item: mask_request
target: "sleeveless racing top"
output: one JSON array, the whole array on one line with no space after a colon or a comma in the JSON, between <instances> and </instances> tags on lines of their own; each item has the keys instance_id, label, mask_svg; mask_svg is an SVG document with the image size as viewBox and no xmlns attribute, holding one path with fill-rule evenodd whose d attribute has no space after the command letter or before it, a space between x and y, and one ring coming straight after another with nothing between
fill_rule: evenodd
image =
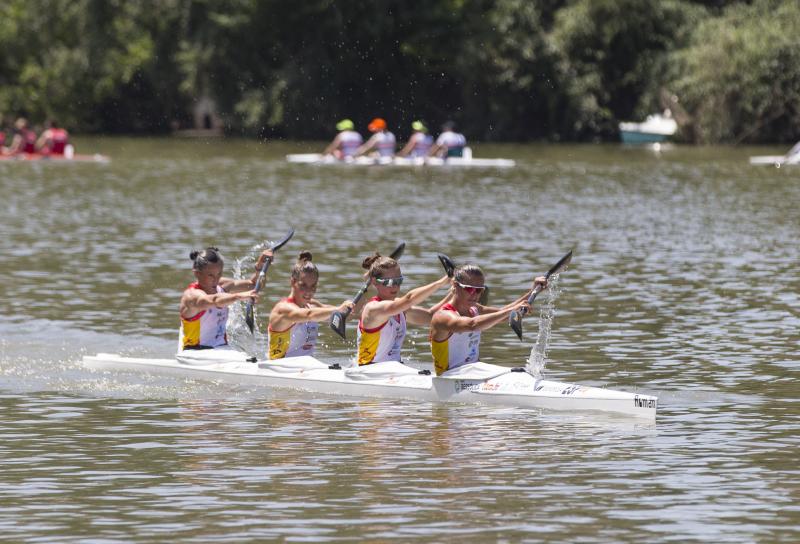
<instances>
[{"instance_id":1,"label":"sleeveless racing top","mask_svg":"<svg viewBox=\"0 0 800 544\"><path fill-rule=\"evenodd\" d=\"M308 321L291 325L288 329L281 331L274 330L271 326L268 328L269 338L269 359L280 359L286 357L293 357L307 355L313 355L314 350L318 333L318 323L315 321ZM297 304L291 296L282 300L293 304Z\"/></svg>"},{"instance_id":2,"label":"sleeveless racing top","mask_svg":"<svg viewBox=\"0 0 800 544\"><path fill-rule=\"evenodd\" d=\"M58 128L51 129L50 152L54 154L64 154L65 147L68 142L68 135L65 129Z\"/></svg>"},{"instance_id":3,"label":"sleeveless racing top","mask_svg":"<svg viewBox=\"0 0 800 544\"><path fill-rule=\"evenodd\" d=\"M394 155L396 146L396 139L393 133L387 131L384 131L376 133L376 147L378 152L381 157L390 157Z\"/></svg>"},{"instance_id":4,"label":"sleeveless racing top","mask_svg":"<svg viewBox=\"0 0 800 544\"><path fill-rule=\"evenodd\" d=\"M414 146L410 153L410 157L426 157L433 142L433 140L431 136L422 132L416 132L412 137L414 140Z\"/></svg>"},{"instance_id":5,"label":"sleeveless racing top","mask_svg":"<svg viewBox=\"0 0 800 544\"><path fill-rule=\"evenodd\" d=\"M434 366L437 375L467 363L477 362L479 358L480 331L450 333L449 337L441 342L434 341L431 336L431 350L434 361ZM455 307L448 303L443 306L439 311L450 311L458 313ZM477 307L471 307L469 311L472 317L479 315Z\"/></svg>"},{"instance_id":6,"label":"sleeveless racing top","mask_svg":"<svg viewBox=\"0 0 800 544\"><path fill-rule=\"evenodd\" d=\"M391 361L400 361L400 352L406 332L406 316L402 312L389 318L387 322L373 329L364 329L362 321L359 321L358 332L358 365L364 365L376 362ZM369 301L377 301L381 299L376 296Z\"/></svg>"},{"instance_id":7,"label":"sleeveless racing top","mask_svg":"<svg viewBox=\"0 0 800 544\"><path fill-rule=\"evenodd\" d=\"M22 152L31 154L36 152L36 134L34 131L25 129L22 133L23 143L22 148Z\"/></svg>"},{"instance_id":8,"label":"sleeveless racing top","mask_svg":"<svg viewBox=\"0 0 800 544\"><path fill-rule=\"evenodd\" d=\"M445 146L447 150L446 155L448 157L459 157L463 156L463 150L466 145L466 139L462 134L449 131L444 131L437 139L437 145L441 145Z\"/></svg>"},{"instance_id":9,"label":"sleeveless racing top","mask_svg":"<svg viewBox=\"0 0 800 544\"><path fill-rule=\"evenodd\" d=\"M340 149L343 156L350 157L354 155L357 149L363 142L362 136L356 131L347 130L340 133Z\"/></svg>"},{"instance_id":10,"label":"sleeveless racing top","mask_svg":"<svg viewBox=\"0 0 800 544\"><path fill-rule=\"evenodd\" d=\"M227 345L226 328L228 313L228 308L219 308L213 307L202 311L190 318L181 317L181 323L179 335L179 348L184 349L197 349L212 348ZM186 289L200 289L200 284L196 282L189 285ZM217 286L217 293L225 292L221 287Z\"/></svg>"}]
</instances>

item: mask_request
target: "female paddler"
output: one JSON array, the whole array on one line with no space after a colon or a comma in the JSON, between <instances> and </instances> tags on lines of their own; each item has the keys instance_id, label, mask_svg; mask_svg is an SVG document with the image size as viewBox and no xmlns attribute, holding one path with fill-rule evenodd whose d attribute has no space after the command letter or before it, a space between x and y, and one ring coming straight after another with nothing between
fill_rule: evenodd
<instances>
[{"instance_id":1,"label":"female paddler","mask_svg":"<svg viewBox=\"0 0 800 544\"><path fill-rule=\"evenodd\" d=\"M319 272L312 260L312 253L303 250L292 270L290 281L290 295L276 303L270 314L269 327L269 359L276 359L308 355L313 355L318 333L318 322L327 320L334 311L344 312L353 309L353 302L347 299L338 307L323 304L313 298L318 286Z\"/></svg>"},{"instance_id":2,"label":"female paddler","mask_svg":"<svg viewBox=\"0 0 800 544\"><path fill-rule=\"evenodd\" d=\"M226 328L229 306L235 302L252 298L258 300L258 294L254 289L258 276L258 272L263 265L265 259L274 257L271 249L263 251L255 265L256 271L250 279L233 279L222 276L224 260L216 247L209 247L204 250L190 252L190 258L193 262L193 271L196 281L190 284L183 293L180 303L180 313L181 323L179 339L179 346L181 350L218 348L227 345Z\"/></svg>"},{"instance_id":3,"label":"female paddler","mask_svg":"<svg viewBox=\"0 0 800 544\"><path fill-rule=\"evenodd\" d=\"M438 375L464 364L478 361L481 332L490 328L506 320L512 311L523 309L530 310L527 300L531 290L507 305L499 308L480 305L479 300L486 287L484 273L479 267L467 264L454 269L452 282L453 286L451 299L440 308L431 319L430 339L435 371ZM533 288L539 283L544 288L548 284L544 276L535 278Z\"/></svg>"},{"instance_id":4,"label":"female paddler","mask_svg":"<svg viewBox=\"0 0 800 544\"><path fill-rule=\"evenodd\" d=\"M449 285L450 280L447 275L429 284L413 289L404 295L398 297L403 278L399 263L394 259L376 253L363 260L362 267L368 270L368 276L378 293L364 305L358 327L358 365L387 361L401 361L400 352L405 335L407 323L419 326L429 326L432 316L448 298L428 309L416 306L436 291Z\"/></svg>"}]
</instances>

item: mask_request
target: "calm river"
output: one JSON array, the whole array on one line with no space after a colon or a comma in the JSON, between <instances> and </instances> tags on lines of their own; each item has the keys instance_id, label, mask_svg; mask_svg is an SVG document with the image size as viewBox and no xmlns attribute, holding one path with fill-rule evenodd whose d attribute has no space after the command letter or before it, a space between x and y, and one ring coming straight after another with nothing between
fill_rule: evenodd
<instances>
[{"instance_id":1,"label":"calm river","mask_svg":"<svg viewBox=\"0 0 800 544\"><path fill-rule=\"evenodd\" d=\"M9 271L0 310L0 539L21 542L242 542L246 541L369 542L795 542L800 540L800 355L800 212L800 168L749 167L746 156L778 152L769 148L678 148L659 153L616 146L475 146L475 156L514 158L519 166L509 170L399 169L289 165L285 153L316 151L319 145L143 139L78 140L78 151L109 153L112 164L0 164L1 253ZM282 236L291 225L297 235L278 255L257 316L262 330L269 307L288 292L288 272L299 250L310 249L321 272L318 299L333 303L352 296L361 284L360 260L374 249L387 254L401 240L408 244L401 262L410 288L440 277L437 251L484 267L494 303L512 300L571 247L576 250L571 266L559 279L546 371L548 378L659 396L657 422L531 410L327 397L129 373L89 371L79 364L83 355L102 351L163 358L175 353L179 294L192 277L188 252L211 244L222 248L231 275L238 260L252 259L255 245ZM526 319L523 343L503 324L484 334L482 360L516 366L525 362L537 337L537 318ZM353 334L344 342L322 325L318 356L344 361L355 352ZM430 362L425 330L406 338L405 359ZM264 344L243 334L240 320L230 333L238 343Z\"/></svg>"}]
</instances>

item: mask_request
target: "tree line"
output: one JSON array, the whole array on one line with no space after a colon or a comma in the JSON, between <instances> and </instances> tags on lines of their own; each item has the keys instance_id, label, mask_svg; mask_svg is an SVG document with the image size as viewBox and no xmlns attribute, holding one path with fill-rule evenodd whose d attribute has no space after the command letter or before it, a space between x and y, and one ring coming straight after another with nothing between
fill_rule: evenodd
<instances>
[{"instance_id":1,"label":"tree line","mask_svg":"<svg viewBox=\"0 0 800 544\"><path fill-rule=\"evenodd\" d=\"M453 119L470 139L486 141L587 141L616 139L619 120L636 120L669 107L678 119L683 141L703 143L786 142L800 139L800 3L796 0L709 1L689 0L396 0L138 0L5 0L0 7L0 116L25 115L35 121L54 118L75 132L164 134L177 126L190 126L193 105L204 96L213 99L227 134L289 139L327 139L337 121L347 116L363 127L371 117L384 117L399 136L408 134L412 120L422 119L432 126Z\"/></svg>"}]
</instances>

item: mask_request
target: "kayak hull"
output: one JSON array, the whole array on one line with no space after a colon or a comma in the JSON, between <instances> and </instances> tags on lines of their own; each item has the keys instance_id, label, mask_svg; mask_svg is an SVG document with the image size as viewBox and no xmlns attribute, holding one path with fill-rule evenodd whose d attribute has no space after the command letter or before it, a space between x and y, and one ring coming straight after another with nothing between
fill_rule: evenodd
<instances>
[{"instance_id":1,"label":"kayak hull","mask_svg":"<svg viewBox=\"0 0 800 544\"><path fill-rule=\"evenodd\" d=\"M418 158L396 157L375 158L371 157L360 157L341 160L329 155L315 153L307 154L290 154L286 156L287 162L297 164L355 166L385 166L408 167L465 167L494 168L513 168L516 164L514 160L501 158L478 158L454 157L445 159L436 157L422 157Z\"/></svg>"},{"instance_id":2,"label":"kayak hull","mask_svg":"<svg viewBox=\"0 0 800 544\"><path fill-rule=\"evenodd\" d=\"M75 154L68 157L64 155L29 153L19 153L17 154L0 154L0 161L25 162L37 162L57 164L82 163L100 163L105 164L110 162L110 157L99 154Z\"/></svg>"},{"instance_id":3,"label":"kayak hull","mask_svg":"<svg viewBox=\"0 0 800 544\"><path fill-rule=\"evenodd\" d=\"M243 353L229 351L216 357L214 349L195 357L194 353L185 358L159 359L135 358L103 353L83 358L83 366L95 370L140 372L217 381L242 385L295 390L313 393L354 397L401 399L429 402L471 403L575 412L603 412L653 420L657 411L657 397L652 396L539 379L526 372L483 363L465 365L438 377L421 373L416 369L395 361L345 368L327 364L312 357L299 357L274 361L250 362Z\"/></svg>"}]
</instances>

